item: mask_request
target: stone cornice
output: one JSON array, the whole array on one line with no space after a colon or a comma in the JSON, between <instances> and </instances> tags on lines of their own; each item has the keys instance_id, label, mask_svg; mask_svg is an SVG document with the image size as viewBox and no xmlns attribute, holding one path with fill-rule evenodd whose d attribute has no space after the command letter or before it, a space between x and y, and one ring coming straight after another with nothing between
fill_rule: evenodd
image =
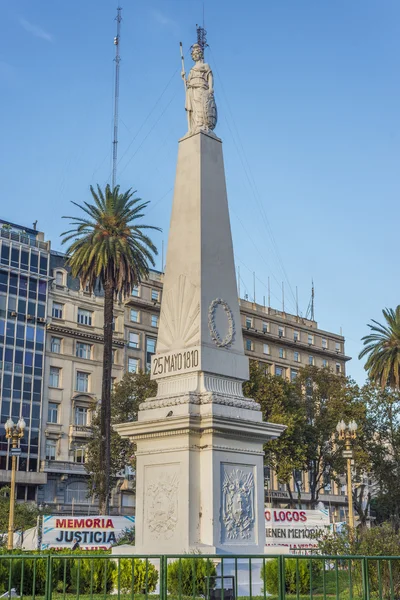
<instances>
[{"instance_id":1,"label":"stone cornice","mask_svg":"<svg viewBox=\"0 0 400 600\"><path fill-rule=\"evenodd\" d=\"M88 331L80 329L76 329L61 325L52 322L47 325L47 330L51 332L57 333L61 333L67 336L91 341L103 343L104 341L104 336ZM125 345L125 341L113 339L113 345L119 348L123 348Z\"/></svg>"}]
</instances>

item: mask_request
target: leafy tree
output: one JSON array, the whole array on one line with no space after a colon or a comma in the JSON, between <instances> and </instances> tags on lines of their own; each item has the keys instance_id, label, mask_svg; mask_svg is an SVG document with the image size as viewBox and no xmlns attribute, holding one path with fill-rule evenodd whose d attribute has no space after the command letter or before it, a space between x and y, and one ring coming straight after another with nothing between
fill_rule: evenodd
<instances>
[{"instance_id":1,"label":"leafy tree","mask_svg":"<svg viewBox=\"0 0 400 600\"><path fill-rule=\"evenodd\" d=\"M387 388L383 389L368 383L363 389L363 397L366 405L367 415L365 430L366 444L369 456L371 477L376 485L378 492L372 503L376 513L378 522L389 520L397 531L400 527L400 489L399 485L400 477L400 391Z\"/></svg>"},{"instance_id":2,"label":"leafy tree","mask_svg":"<svg viewBox=\"0 0 400 600\"><path fill-rule=\"evenodd\" d=\"M36 526L37 520L39 513L37 506L33 503L15 503L14 520L14 532L23 532L32 527ZM10 493L10 487L5 486L0 489L0 532L6 532L8 529Z\"/></svg>"},{"instance_id":3,"label":"leafy tree","mask_svg":"<svg viewBox=\"0 0 400 600\"><path fill-rule=\"evenodd\" d=\"M149 274L149 264L154 265L154 255L158 251L151 240L143 231L157 228L138 223L148 203L133 197L134 193L131 189L121 194L117 185L112 191L108 184L103 192L98 184L97 191L90 187L93 200L93 205L86 202L82 205L72 202L85 213L85 217L64 217L72 219L72 229L62 234L62 243L71 243L67 249L67 264L71 267L72 275L79 278L82 286L92 291L96 284L104 289L104 339L102 393L100 413L100 431L101 441L99 457L99 472L102 468L102 476L98 478L96 493L99 499L101 514L109 514L109 507L111 464L111 380L112 358L113 314L114 299L119 296L129 296L136 285Z\"/></svg>"},{"instance_id":4,"label":"leafy tree","mask_svg":"<svg viewBox=\"0 0 400 600\"><path fill-rule=\"evenodd\" d=\"M340 483L339 475L345 472L345 461L342 456L343 444L336 439L336 425L341 418L348 422L354 419L359 424L358 437L354 446L357 453L357 461L360 467L364 464L365 458L362 448L363 434L363 426L365 419L365 407L358 387L351 379L336 375L330 369L308 366L300 369L295 383L297 394L304 417L302 434L305 445L305 457L304 470L308 473L311 504L314 509L317 505L320 493L325 486L327 482L334 481Z\"/></svg>"},{"instance_id":5,"label":"leafy tree","mask_svg":"<svg viewBox=\"0 0 400 600\"><path fill-rule=\"evenodd\" d=\"M155 381L150 381L150 374L141 371L137 373L125 373L121 381L115 384L111 400L111 425L125 422L136 421L140 404L150 397L156 395L157 385ZM87 447L87 456L86 469L89 475L89 483L90 495L96 495L103 473L100 463L101 450L100 421L100 413L96 412L92 420L92 436ZM117 483L119 473L123 471L127 465L132 465L134 454L134 445L130 440L122 438L112 427L111 432L111 447L110 474L112 487Z\"/></svg>"},{"instance_id":6,"label":"leafy tree","mask_svg":"<svg viewBox=\"0 0 400 600\"><path fill-rule=\"evenodd\" d=\"M250 380L244 384L244 394L260 404L264 420L268 422L286 425L286 429L280 437L269 442L264 446L265 456L265 463L274 470L280 482L286 484L290 499L290 503L294 508L295 504L294 490L291 488L293 471L303 469L305 462L305 457L303 433L304 414L295 391L295 386L284 378L266 374L264 369L255 361L250 361Z\"/></svg>"},{"instance_id":7,"label":"leafy tree","mask_svg":"<svg viewBox=\"0 0 400 600\"><path fill-rule=\"evenodd\" d=\"M381 388L389 387L399 390L400 386L400 304L395 310L386 308L382 312L386 323L383 325L373 319L371 324L367 324L371 331L369 335L363 337L362 340L365 346L359 355L359 360L368 354L368 357L364 367L367 372L371 382L378 384Z\"/></svg>"},{"instance_id":8,"label":"leafy tree","mask_svg":"<svg viewBox=\"0 0 400 600\"><path fill-rule=\"evenodd\" d=\"M336 426L341 417L348 421L354 419L360 424L357 451L357 461L360 466L365 465L366 459L362 444L363 438L362 427L365 417L365 409L358 387L350 380L335 374L328 369L311 366L300 369L295 382L291 383L280 377L266 375L257 362L250 365L250 380L244 386L245 394L260 403L264 420L286 425L287 429L278 439L270 442L265 447L265 460L275 471L279 481L287 485L291 506L295 505L295 485L300 498L301 490L295 476L296 470L308 473L312 507L317 505L320 493L328 481L339 481L339 475L345 472L345 463L342 456L343 446L336 438Z\"/></svg>"}]
</instances>

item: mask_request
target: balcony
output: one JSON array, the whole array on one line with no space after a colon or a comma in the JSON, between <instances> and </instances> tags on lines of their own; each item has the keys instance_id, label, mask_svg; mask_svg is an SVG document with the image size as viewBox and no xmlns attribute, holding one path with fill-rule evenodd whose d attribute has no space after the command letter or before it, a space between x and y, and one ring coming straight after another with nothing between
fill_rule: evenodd
<instances>
[{"instance_id":1,"label":"balcony","mask_svg":"<svg viewBox=\"0 0 400 600\"><path fill-rule=\"evenodd\" d=\"M19 232L4 228L0 228L0 237L13 241L15 241L33 247L49 251L50 246L49 242L37 240L25 233Z\"/></svg>"},{"instance_id":2,"label":"balcony","mask_svg":"<svg viewBox=\"0 0 400 600\"><path fill-rule=\"evenodd\" d=\"M69 430L69 435L70 439L71 437L83 439L87 440L91 438L92 432L91 428L87 426L79 425L70 425Z\"/></svg>"},{"instance_id":3,"label":"balcony","mask_svg":"<svg viewBox=\"0 0 400 600\"><path fill-rule=\"evenodd\" d=\"M41 471L49 473L57 473L73 475L86 475L85 465L80 463L52 460L42 460L41 463Z\"/></svg>"}]
</instances>

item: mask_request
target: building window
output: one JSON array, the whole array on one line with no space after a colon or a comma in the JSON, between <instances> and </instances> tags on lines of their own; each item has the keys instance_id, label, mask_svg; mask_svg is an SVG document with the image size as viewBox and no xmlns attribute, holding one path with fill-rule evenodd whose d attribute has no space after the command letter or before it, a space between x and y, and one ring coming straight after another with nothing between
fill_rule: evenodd
<instances>
[{"instance_id":1,"label":"building window","mask_svg":"<svg viewBox=\"0 0 400 600\"><path fill-rule=\"evenodd\" d=\"M88 424L88 409L84 407L75 407L75 422L74 424L78 426L87 426Z\"/></svg>"},{"instance_id":2,"label":"building window","mask_svg":"<svg viewBox=\"0 0 400 600\"><path fill-rule=\"evenodd\" d=\"M139 334L133 332L129 332L129 344L128 342L129 347L137 349L139 349Z\"/></svg>"},{"instance_id":3,"label":"building window","mask_svg":"<svg viewBox=\"0 0 400 600\"><path fill-rule=\"evenodd\" d=\"M82 481L79 482L75 482L68 485L66 492L65 502L69 504L74 503L81 503L89 504L88 491L87 484Z\"/></svg>"},{"instance_id":4,"label":"building window","mask_svg":"<svg viewBox=\"0 0 400 600\"><path fill-rule=\"evenodd\" d=\"M146 368L149 370L151 367L151 357L155 354L156 350L156 339L152 338L147 338L146 341Z\"/></svg>"},{"instance_id":5,"label":"building window","mask_svg":"<svg viewBox=\"0 0 400 600\"><path fill-rule=\"evenodd\" d=\"M56 450L57 442L54 440L48 439L46 440L45 449L45 454L46 460L55 460L56 458Z\"/></svg>"},{"instance_id":6,"label":"building window","mask_svg":"<svg viewBox=\"0 0 400 600\"><path fill-rule=\"evenodd\" d=\"M290 374L290 378L292 382L295 381L296 377L297 377L298 371L294 370L296 369L291 369Z\"/></svg>"},{"instance_id":7,"label":"building window","mask_svg":"<svg viewBox=\"0 0 400 600\"><path fill-rule=\"evenodd\" d=\"M133 373L137 373L139 368L139 360L135 358L128 358L128 372Z\"/></svg>"},{"instance_id":8,"label":"building window","mask_svg":"<svg viewBox=\"0 0 400 600\"><path fill-rule=\"evenodd\" d=\"M338 342L335 343L335 348L336 352L340 352L341 350L341 344Z\"/></svg>"},{"instance_id":9,"label":"building window","mask_svg":"<svg viewBox=\"0 0 400 600\"><path fill-rule=\"evenodd\" d=\"M328 360L324 359L323 360L323 367L328 367Z\"/></svg>"},{"instance_id":10,"label":"building window","mask_svg":"<svg viewBox=\"0 0 400 600\"><path fill-rule=\"evenodd\" d=\"M300 335L299 331L296 331L296 329L293 333L293 337L295 342L300 341Z\"/></svg>"},{"instance_id":11,"label":"building window","mask_svg":"<svg viewBox=\"0 0 400 600\"><path fill-rule=\"evenodd\" d=\"M112 349L112 364L114 365L116 361L117 356L116 351L117 353L116 349Z\"/></svg>"},{"instance_id":12,"label":"building window","mask_svg":"<svg viewBox=\"0 0 400 600\"><path fill-rule=\"evenodd\" d=\"M313 334L308 334L308 343L309 345L313 345L314 343L314 338Z\"/></svg>"},{"instance_id":13,"label":"building window","mask_svg":"<svg viewBox=\"0 0 400 600\"><path fill-rule=\"evenodd\" d=\"M339 374L341 373L341 365L340 363L336 363L336 373Z\"/></svg>"},{"instance_id":14,"label":"building window","mask_svg":"<svg viewBox=\"0 0 400 600\"><path fill-rule=\"evenodd\" d=\"M58 405L59 404L50 402L48 405L48 420L47 418L48 423L58 424Z\"/></svg>"},{"instance_id":15,"label":"building window","mask_svg":"<svg viewBox=\"0 0 400 600\"><path fill-rule=\"evenodd\" d=\"M84 447L74 448L74 462L76 463L85 464L86 460L86 450Z\"/></svg>"},{"instance_id":16,"label":"building window","mask_svg":"<svg viewBox=\"0 0 400 600\"><path fill-rule=\"evenodd\" d=\"M89 386L89 374L84 372L78 371L77 370L76 377L76 390L84 393L88 392Z\"/></svg>"},{"instance_id":17,"label":"building window","mask_svg":"<svg viewBox=\"0 0 400 600\"><path fill-rule=\"evenodd\" d=\"M52 367L51 365L50 370L49 381L49 385L50 387L59 388L60 386L61 372L61 368L57 367Z\"/></svg>"},{"instance_id":18,"label":"building window","mask_svg":"<svg viewBox=\"0 0 400 600\"><path fill-rule=\"evenodd\" d=\"M139 295L139 288L138 286L134 286L132 290L132 291L131 295L135 297L139 297L140 293Z\"/></svg>"},{"instance_id":19,"label":"building window","mask_svg":"<svg viewBox=\"0 0 400 600\"><path fill-rule=\"evenodd\" d=\"M82 358L85 359L91 359L92 347L90 344L83 343L77 342L76 345L76 357Z\"/></svg>"},{"instance_id":20,"label":"building window","mask_svg":"<svg viewBox=\"0 0 400 600\"><path fill-rule=\"evenodd\" d=\"M116 377L112 377L111 380L111 391L113 392L115 391Z\"/></svg>"},{"instance_id":21,"label":"building window","mask_svg":"<svg viewBox=\"0 0 400 600\"><path fill-rule=\"evenodd\" d=\"M262 329L263 333L265 333L269 332L269 323L265 322L263 322L262 325Z\"/></svg>"},{"instance_id":22,"label":"building window","mask_svg":"<svg viewBox=\"0 0 400 600\"><path fill-rule=\"evenodd\" d=\"M275 375L278 376L283 377L284 375L284 369L283 367L275 366Z\"/></svg>"},{"instance_id":23,"label":"building window","mask_svg":"<svg viewBox=\"0 0 400 600\"><path fill-rule=\"evenodd\" d=\"M253 343L250 339L246 339L246 350L248 351L252 351L253 349Z\"/></svg>"},{"instance_id":24,"label":"building window","mask_svg":"<svg viewBox=\"0 0 400 600\"><path fill-rule=\"evenodd\" d=\"M279 348L279 358L283 359L286 358L286 352L284 348Z\"/></svg>"},{"instance_id":25,"label":"building window","mask_svg":"<svg viewBox=\"0 0 400 600\"><path fill-rule=\"evenodd\" d=\"M280 326L278 328L278 333L279 337L283 337L285 336L285 332L284 327Z\"/></svg>"},{"instance_id":26,"label":"building window","mask_svg":"<svg viewBox=\"0 0 400 600\"><path fill-rule=\"evenodd\" d=\"M310 355L309 358L309 365L314 365L314 357Z\"/></svg>"},{"instance_id":27,"label":"building window","mask_svg":"<svg viewBox=\"0 0 400 600\"><path fill-rule=\"evenodd\" d=\"M61 271L56 271L55 276L55 281L56 285L64 286L64 273Z\"/></svg>"},{"instance_id":28,"label":"building window","mask_svg":"<svg viewBox=\"0 0 400 600\"><path fill-rule=\"evenodd\" d=\"M132 322L139 323L139 311L134 309L131 309L130 314L130 321Z\"/></svg>"},{"instance_id":29,"label":"building window","mask_svg":"<svg viewBox=\"0 0 400 600\"><path fill-rule=\"evenodd\" d=\"M159 317L156 315L151 315L151 326L154 327L158 327Z\"/></svg>"},{"instance_id":30,"label":"building window","mask_svg":"<svg viewBox=\"0 0 400 600\"><path fill-rule=\"evenodd\" d=\"M63 317L63 311L64 305L59 303L53 303L52 312L52 314L53 318L62 319Z\"/></svg>"},{"instance_id":31,"label":"building window","mask_svg":"<svg viewBox=\"0 0 400 600\"><path fill-rule=\"evenodd\" d=\"M326 338L322 338L322 348L327 349L328 347L328 342Z\"/></svg>"},{"instance_id":32,"label":"building window","mask_svg":"<svg viewBox=\"0 0 400 600\"><path fill-rule=\"evenodd\" d=\"M158 290L152 289L151 294L151 299L158 302L159 300L160 294Z\"/></svg>"},{"instance_id":33,"label":"building window","mask_svg":"<svg viewBox=\"0 0 400 600\"><path fill-rule=\"evenodd\" d=\"M78 309L78 313L77 322L84 325L91 326L92 324L92 314L94 314L90 311L79 308Z\"/></svg>"},{"instance_id":34,"label":"building window","mask_svg":"<svg viewBox=\"0 0 400 600\"><path fill-rule=\"evenodd\" d=\"M61 347L62 339L57 337L52 337L51 340L51 352L59 354L60 352L61 354Z\"/></svg>"},{"instance_id":35,"label":"building window","mask_svg":"<svg viewBox=\"0 0 400 600\"><path fill-rule=\"evenodd\" d=\"M246 317L246 323L245 321L246 327L248 329L252 328L253 320L251 317Z\"/></svg>"},{"instance_id":36,"label":"building window","mask_svg":"<svg viewBox=\"0 0 400 600\"><path fill-rule=\"evenodd\" d=\"M263 353L269 355L270 353L270 349L269 344L263 344Z\"/></svg>"},{"instance_id":37,"label":"building window","mask_svg":"<svg viewBox=\"0 0 400 600\"><path fill-rule=\"evenodd\" d=\"M294 354L294 361L296 362L300 362L300 356L299 352L295 351Z\"/></svg>"}]
</instances>

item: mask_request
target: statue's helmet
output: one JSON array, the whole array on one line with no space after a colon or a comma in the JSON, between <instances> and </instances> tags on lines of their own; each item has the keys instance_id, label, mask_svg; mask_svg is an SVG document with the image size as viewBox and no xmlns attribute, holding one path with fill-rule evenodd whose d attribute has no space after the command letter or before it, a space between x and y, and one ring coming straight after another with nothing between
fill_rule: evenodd
<instances>
[{"instance_id":1,"label":"statue's helmet","mask_svg":"<svg viewBox=\"0 0 400 600\"><path fill-rule=\"evenodd\" d=\"M203 49L198 43L196 43L192 45L191 50L191 55L194 61L195 60L199 60L203 58L204 58L204 54Z\"/></svg>"}]
</instances>

